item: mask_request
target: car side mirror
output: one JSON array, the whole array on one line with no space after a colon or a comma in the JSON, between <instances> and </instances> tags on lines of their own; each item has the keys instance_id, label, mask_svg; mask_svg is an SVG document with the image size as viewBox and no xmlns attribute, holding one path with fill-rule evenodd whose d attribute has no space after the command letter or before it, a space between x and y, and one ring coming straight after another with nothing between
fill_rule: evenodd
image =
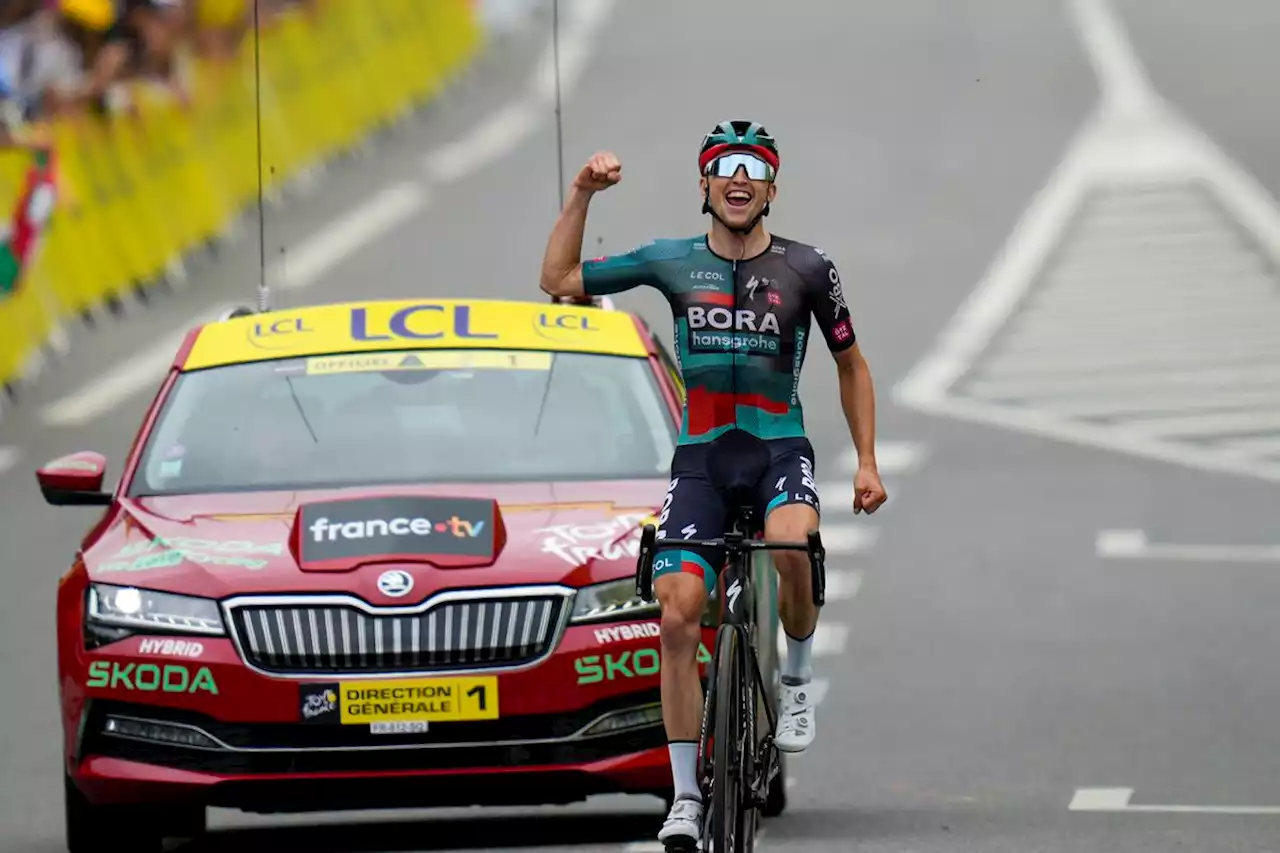
<instances>
[{"instance_id":1,"label":"car side mirror","mask_svg":"<svg viewBox=\"0 0 1280 853\"><path fill-rule=\"evenodd\" d=\"M104 456L95 452L83 451L55 459L36 471L36 475L42 494L47 503L56 506L106 506L112 503L112 495L102 490L107 464Z\"/></svg>"}]
</instances>

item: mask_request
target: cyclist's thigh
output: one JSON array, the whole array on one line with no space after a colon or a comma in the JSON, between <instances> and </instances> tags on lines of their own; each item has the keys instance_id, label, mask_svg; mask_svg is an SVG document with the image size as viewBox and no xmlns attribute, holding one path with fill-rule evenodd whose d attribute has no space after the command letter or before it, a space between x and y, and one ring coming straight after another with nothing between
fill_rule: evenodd
<instances>
[{"instance_id":1,"label":"cyclist's thigh","mask_svg":"<svg viewBox=\"0 0 1280 853\"><path fill-rule=\"evenodd\" d=\"M723 535L727 519L727 512L722 499L708 478L703 463L704 449L696 445L679 447L673 457L671 482L660 513L657 537L664 540L717 538ZM673 573L688 573L701 578L708 593L715 588L718 569L724 564L725 550L699 548L665 549L656 552L654 562L654 579Z\"/></svg>"},{"instance_id":2,"label":"cyclist's thigh","mask_svg":"<svg viewBox=\"0 0 1280 853\"><path fill-rule=\"evenodd\" d=\"M815 482L814 453L810 442L804 438L771 440L771 462L758 487L757 501L763 508L763 515L767 524L769 515L779 508L799 504L811 507L815 514L820 513L820 504ZM806 513L805 517L816 524L816 519Z\"/></svg>"}]
</instances>

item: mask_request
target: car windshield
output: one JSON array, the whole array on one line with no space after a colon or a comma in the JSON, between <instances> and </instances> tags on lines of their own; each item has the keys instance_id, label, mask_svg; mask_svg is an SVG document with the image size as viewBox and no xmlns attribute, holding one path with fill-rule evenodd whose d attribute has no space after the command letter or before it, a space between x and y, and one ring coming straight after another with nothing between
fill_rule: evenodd
<instances>
[{"instance_id":1,"label":"car windshield","mask_svg":"<svg viewBox=\"0 0 1280 853\"><path fill-rule=\"evenodd\" d=\"M129 493L133 496L251 490L286 490L378 483L635 479L665 477L675 442L673 425L648 360L572 353L443 351L359 354L245 364L186 373L178 379L148 439Z\"/></svg>"}]
</instances>

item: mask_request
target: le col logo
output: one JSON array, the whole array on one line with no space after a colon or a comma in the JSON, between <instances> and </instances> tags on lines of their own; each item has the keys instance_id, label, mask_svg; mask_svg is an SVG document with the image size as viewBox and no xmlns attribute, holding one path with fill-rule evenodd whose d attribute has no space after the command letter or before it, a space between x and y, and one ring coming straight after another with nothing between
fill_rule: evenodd
<instances>
[{"instance_id":1,"label":"le col logo","mask_svg":"<svg viewBox=\"0 0 1280 853\"><path fill-rule=\"evenodd\" d=\"M760 317L755 311L747 309L732 310L721 307L713 307L708 309L703 306L689 306L687 316L690 327L695 330L709 328L721 331L731 330L767 334L781 334L777 317L769 312Z\"/></svg>"},{"instance_id":2,"label":"le col logo","mask_svg":"<svg viewBox=\"0 0 1280 853\"><path fill-rule=\"evenodd\" d=\"M723 273L715 271L697 270L690 273L689 278L693 280L706 280L724 282L726 279Z\"/></svg>"},{"instance_id":3,"label":"le col logo","mask_svg":"<svg viewBox=\"0 0 1280 853\"><path fill-rule=\"evenodd\" d=\"M660 627L655 621L625 625L610 626L597 629L594 632L597 642L602 645L614 642L638 639L654 638L660 636Z\"/></svg>"},{"instance_id":4,"label":"le col logo","mask_svg":"<svg viewBox=\"0 0 1280 853\"><path fill-rule=\"evenodd\" d=\"M318 543L325 541L373 539L405 535L428 536L434 533L450 533L457 538L474 538L479 536L485 525L484 521L467 521L455 515L447 520L433 523L429 519L421 517L410 518L374 519L341 523L332 523L326 518L318 518L310 526L313 541Z\"/></svg>"},{"instance_id":5,"label":"le col logo","mask_svg":"<svg viewBox=\"0 0 1280 853\"><path fill-rule=\"evenodd\" d=\"M123 664L99 660L90 663L87 687L95 688L121 689L129 691L176 693L189 693L206 692L216 696L219 692L211 672L207 667L200 667L193 676L187 666L177 664L160 666L153 664Z\"/></svg>"},{"instance_id":6,"label":"le col logo","mask_svg":"<svg viewBox=\"0 0 1280 853\"><path fill-rule=\"evenodd\" d=\"M198 658L204 653L204 647L200 642L166 639L143 638L139 643L138 653L172 657Z\"/></svg>"}]
</instances>

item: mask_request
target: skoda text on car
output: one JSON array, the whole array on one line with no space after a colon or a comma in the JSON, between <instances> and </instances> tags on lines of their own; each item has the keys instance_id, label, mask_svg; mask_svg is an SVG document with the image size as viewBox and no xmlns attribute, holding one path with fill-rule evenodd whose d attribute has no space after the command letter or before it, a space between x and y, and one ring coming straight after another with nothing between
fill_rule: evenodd
<instances>
[{"instance_id":1,"label":"skoda text on car","mask_svg":"<svg viewBox=\"0 0 1280 853\"><path fill-rule=\"evenodd\" d=\"M198 835L210 804L264 813L371 807L562 803L609 791L669 795L671 782L659 704L659 635L656 609L635 597L634 572L640 525L661 511L683 394L676 365L637 317L600 307L475 300L437 300L329 305L227 319L191 331L148 412L114 491L103 492L105 457L85 450L51 461L36 474L47 501L56 505L106 506L60 583L57 602L60 702L64 730L68 847L75 853L100 843L103 819L128 818L132 850L158 849L162 835ZM776 634L759 639L772 680ZM772 627L772 582L758 601Z\"/></svg>"}]
</instances>

